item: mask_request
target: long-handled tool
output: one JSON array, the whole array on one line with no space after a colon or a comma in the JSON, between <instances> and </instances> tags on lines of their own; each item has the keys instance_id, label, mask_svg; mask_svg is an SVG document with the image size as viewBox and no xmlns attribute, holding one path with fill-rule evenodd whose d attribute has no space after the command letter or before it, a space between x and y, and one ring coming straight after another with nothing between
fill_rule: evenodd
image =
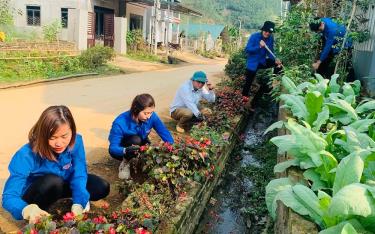
<instances>
[{"instance_id":1,"label":"long-handled tool","mask_svg":"<svg viewBox=\"0 0 375 234\"><path fill-rule=\"evenodd\" d=\"M275 60L278 59L275 54L271 51L269 47L265 44L264 46L267 51L273 56ZM283 67L283 64L280 64L281 67Z\"/></svg>"}]
</instances>

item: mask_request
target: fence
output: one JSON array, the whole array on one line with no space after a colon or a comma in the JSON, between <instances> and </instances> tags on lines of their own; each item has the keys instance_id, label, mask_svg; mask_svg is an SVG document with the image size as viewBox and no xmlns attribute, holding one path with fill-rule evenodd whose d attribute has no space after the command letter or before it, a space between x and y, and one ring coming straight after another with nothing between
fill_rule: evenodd
<instances>
[{"instance_id":1,"label":"fence","mask_svg":"<svg viewBox=\"0 0 375 234\"><path fill-rule=\"evenodd\" d=\"M79 53L74 44L75 43L71 43L63 41L49 42L42 41L36 42L32 42L19 40L17 41L4 43L0 43L0 60L10 60L33 59L47 59L65 56L77 56Z\"/></svg>"},{"instance_id":2,"label":"fence","mask_svg":"<svg viewBox=\"0 0 375 234\"><path fill-rule=\"evenodd\" d=\"M206 51L214 51L220 54L223 52L223 41L221 38L217 39L212 42L209 41L203 37L198 37L200 38L181 38L180 41L180 46L182 50L187 51L194 53L196 53ZM237 44L235 44L234 47L237 47ZM234 42L237 43L237 42L238 41Z\"/></svg>"}]
</instances>

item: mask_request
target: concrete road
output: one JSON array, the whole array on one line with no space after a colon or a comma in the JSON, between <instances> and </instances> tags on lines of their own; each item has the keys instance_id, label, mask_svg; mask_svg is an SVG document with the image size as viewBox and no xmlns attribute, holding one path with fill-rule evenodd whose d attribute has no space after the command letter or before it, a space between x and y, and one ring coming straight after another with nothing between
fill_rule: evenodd
<instances>
[{"instance_id":1,"label":"concrete road","mask_svg":"<svg viewBox=\"0 0 375 234\"><path fill-rule=\"evenodd\" d=\"M4 184L9 174L7 168L12 156L21 146L27 142L27 136L30 129L37 120L43 110L50 105L64 104L70 108L76 121L78 132L83 135L88 162L93 163L108 155L107 150L108 145L107 138L113 119L119 114L128 109L134 96L141 93L150 93L156 99L156 112L165 120L170 119L168 109L178 87L186 80L190 78L194 71L201 70L206 72L214 84L219 80L218 75L223 71L224 63L210 65L190 65L171 69L114 76L110 77L69 80L11 89L0 90L0 165L0 191L2 192Z\"/></svg>"}]
</instances>

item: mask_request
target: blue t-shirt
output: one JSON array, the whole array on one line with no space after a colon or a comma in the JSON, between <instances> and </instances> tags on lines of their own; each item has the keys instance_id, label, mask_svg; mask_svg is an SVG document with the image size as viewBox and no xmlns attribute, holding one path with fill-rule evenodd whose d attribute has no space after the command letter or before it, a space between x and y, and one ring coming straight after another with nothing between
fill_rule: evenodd
<instances>
[{"instance_id":1,"label":"blue t-shirt","mask_svg":"<svg viewBox=\"0 0 375 234\"><path fill-rule=\"evenodd\" d=\"M90 196L86 188L87 180L87 171L84 147L82 137L77 134L75 143L72 149L68 148L57 157L57 161L52 161L43 158L39 155L33 152L30 144L26 144L17 151L11 160L8 168L10 173L10 175L5 184L2 196L2 205L6 210L10 212L15 219L19 220L23 219L22 214L23 208L28 205L22 198L23 195L36 178L48 174L53 174L63 178L63 180L70 183L70 187L72 191L72 199L74 204L80 204L85 208Z\"/></svg>"},{"instance_id":2,"label":"blue t-shirt","mask_svg":"<svg viewBox=\"0 0 375 234\"><path fill-rule=\"evenodd\" d=\"M128 111L121 114L113 121L111 130L108 138L110 143L109 148L109 152L112 157L119 158L123 158L124 153L123 152L124 147L121 144L123 138L134 135L138 135L142 140L146 140L153 127L154 128L163 141L173 144L174 142L173 138L169 131L162 122L156 113L152 113L151 117L147 121L137 123L132 117L130 111Z\"/></svg>"}]
</instances>

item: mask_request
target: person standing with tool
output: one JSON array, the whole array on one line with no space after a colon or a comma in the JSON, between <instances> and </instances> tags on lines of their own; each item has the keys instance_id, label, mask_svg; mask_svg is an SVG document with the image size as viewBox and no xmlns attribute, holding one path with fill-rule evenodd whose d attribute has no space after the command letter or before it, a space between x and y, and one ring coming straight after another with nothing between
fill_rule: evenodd
<instances>
[{"instance_id":1,"label":"person standing with tool","mask_svg":"<svg viewBox=\"0 0 375 234\"><path fill-rule=\"evenodd\" d=\"M314 21L309 24L311 31L322 34L323 42L323 47L318 60L312 64L313 69L324 77L330 79L334 72L334 68L333 61L335 57L340 53L341 47L344 42L344 38L346 33L345 25L336 22L330 18L315 18ZM348 55L346 67L348 71L347 81L352 82L355 78L354 70L352 64L352 55L353 43L351 37L347 37L345 43L344 48Z\"/></svg>"},{"instance_id":2,"label":"person standing with tool","mask_svg":"<svg viewBox=\"0 0 375 234\"><path fill-rule=\"evenodd\" d=\"M274 68L274 74L279 74L282 69L282 64L280 60L275 56L273 48L274 40L272 34L275 30L275 24L270 21L265 21L263 26L260 32L253 33L250 37L246 46L245 51L247 55L246 70L245 74L246 78L242 93L243 97L243 101L246 102L249 100L249 93L251 85L253 82L257 72L260 69ZM269 88L265 82L261 82L261 86L254 98L253 102L254 106L261 98L265 92L270 92Z\"/></svg>"}]
</instances>

